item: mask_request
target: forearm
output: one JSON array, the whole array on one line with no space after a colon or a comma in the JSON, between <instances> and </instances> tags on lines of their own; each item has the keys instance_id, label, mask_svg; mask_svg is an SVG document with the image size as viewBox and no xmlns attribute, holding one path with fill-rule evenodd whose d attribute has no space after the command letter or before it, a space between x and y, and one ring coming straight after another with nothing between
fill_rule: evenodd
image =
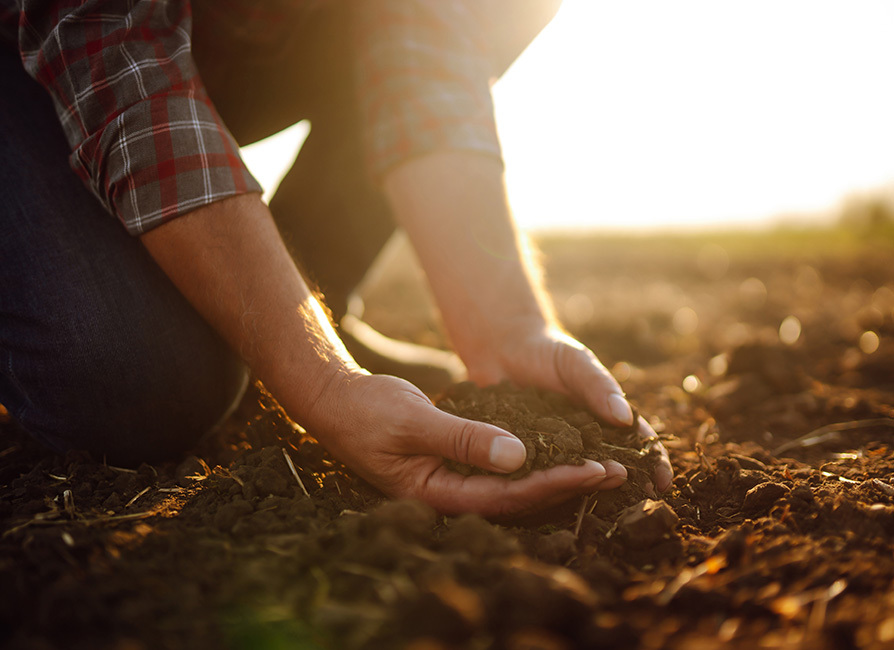
<instances>
[{"instance_id":1,"label":"forearm","mask_svg":"<svg viewBox=\"0 0 894 650\"><path fill-rule=\"evenodd\" d=\"M421 498L445 512L477 511L487 514L519 512L538 504L543 506L562 501L572 495L618 484L619 467L610 474L605 467L590 460L582 467L559 467L519 482L490 477L463 477L445 468L442 456L497 472L513 471L524 461L525 449L517 439L493 425L463 420L439 410L417 388L395 377L372 375L359 368L341 344L321 308L306 285L283 244L268 211L258 195L245 195L209 205L150 231L141 238L150 253L188 300L241 354L290 415L309 428L334 456L390 495ZM519 294L536 305L536 296L522 287Z\"/></svg>"},{"instance_id":2,"label":"forearm","mask_svg":"<svg viewBox=\"0 0 894 650\"><path fill-rule=\"evenodd\" d=\"M554 325L552 308L542 289L538 272L529 256L510 215L499 161L489 157L460 152L442 152L410 160L390 172L385 180L385 190L398 220L408 232L428 277L453 344L464 360L483 358L493 353L496 343L506 338L514 328L534 329Z\"/></svg>"},{"instance_id":3,"label":"forearm","mask_svg":"<svg viewBox=\"0 0 894 650\"><path fill-rule=\"evenodd\" d=\"M152 256L181 292L242 357L293 417L307 419L328 384L361 372L344 348L283 244L268 210L256 193L220 201L199 209L144 234L141 239Z\"/></svg>"},{"instance_id":4,"label":"forearm","mask_svg":"<svg viewBox=\"0 0 894 650\"><path fill-rule=\"evenodd\" d=\"M143 235L142 240L154 258L192 304L242 355L290 415L309 428L333 455L385 492L397 496L420 498L446 512L476 511L491 514L519 511L541 502L547 505L581 492L596 489L607 478L606 468L590 460L588 466L555 468L548 474L522 481L507 481L492 477L474 477L474 481L446 469L441 458L448 457L493 471L513 471L524 461L524 445L504 431L486 423L465 421L437 409L417 388L395 377L371 375L357 367L340 342L290 258L268 212L257 194L222 201L188 214Z\"/></svg>"},{"instance_id":5,"label":"forearm","mask_svg":"<svg viewBox=\"0 0 894 650\"><path fill-rule=\"evenodd\" d=\"M499 160L462 152L440 152L408 161L391 171L385 180L385 189L398 220L406 228L424 266L450 336L473 381L484 384L510 379L518 383L563 392L582 401L608 422L631 426L635 417L617 382L591 350L561 331L534 267L525 251L510 215ZM671 475L668 462L663 480Z\"/></svg>"}]
</instances>

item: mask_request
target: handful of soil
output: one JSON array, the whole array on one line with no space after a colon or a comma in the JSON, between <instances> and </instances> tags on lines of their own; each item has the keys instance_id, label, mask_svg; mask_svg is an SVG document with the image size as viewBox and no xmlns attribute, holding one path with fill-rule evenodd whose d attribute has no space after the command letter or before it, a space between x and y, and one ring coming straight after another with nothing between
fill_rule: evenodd
<instances>
[{"instance_id":1,"label":"handful of soil","mask_svg":"<svg viewBox=\"0 0 894 650\"><path fill-rule=\"evenodd\" d=\"M506 381L496 385L480 388L470 381L451 386L436 404L439 409L457 416L494 425L516 435L525 445L527 452L526 461L522 467L510 474L495 474L472 466L447 460L447 467L463 475L480 474L493 474L512 479L522 478L532 471L563 464L580 465L587 459L598 461L615 460L629 469L631 479L635 473L647 480L651 476L658 454L637 434L636 411L633 426L622 428L607 426L590 413L573 404L564 394L530 388L521 389Z\"/></svg>"}]
</instances>

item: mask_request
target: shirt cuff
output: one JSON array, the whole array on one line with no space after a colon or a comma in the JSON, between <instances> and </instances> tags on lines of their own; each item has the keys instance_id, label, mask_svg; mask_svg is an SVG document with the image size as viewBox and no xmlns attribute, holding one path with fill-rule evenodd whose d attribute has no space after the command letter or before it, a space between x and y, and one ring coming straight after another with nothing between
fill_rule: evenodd
<instances>
[{"instance_id":1,"label":"shirt cuff","mask_svg":"<svg viewBox=\"0 0 894 650\"><path fill-rule=\"evenodd\" d=\"M193 89L182 92L155 95L131 106L111 120L103 129L86 140L71 155L71 165L108 209L119 217L131 235L138 236L172 219L203 206L228 197L262 190L241 159L237 143L225 127L207 97Z\"/></svg>"},{"instance_id":2,"label":"shirt cuff","mask_svg":"<svg viewBox=\"0 0 894 650\"><path fill-rule=\"evenodd\" d=\"M392 100L389 105L378 110L366 121L369 125L366 137L367 164L373 179L380 181L390 169L409 159L437 151L466 151L486 155L502 161L502 152L498 138L488 91L484 102L481 95L472 98L466 91L452 88L447 83L416 83L417 88L408 94L415 99L408 101Z\"/></svg>"},{"instance_id":3,"label":"shirt cuff","mask_svg":"<svg viewBox=\"0 0 894 650\"><path fill-rule=\"evenodd\" d=\"M491 65L487 55L487 42L479 16L464 3L448 3L437 0L381 0L377 2L358 3L354 17L358 94L365 139L368 168L374 180L380 181L387 170L410 158L441 150L471 151L502 159L495 123L490 88Z\"/></svg>"}]
</instances>

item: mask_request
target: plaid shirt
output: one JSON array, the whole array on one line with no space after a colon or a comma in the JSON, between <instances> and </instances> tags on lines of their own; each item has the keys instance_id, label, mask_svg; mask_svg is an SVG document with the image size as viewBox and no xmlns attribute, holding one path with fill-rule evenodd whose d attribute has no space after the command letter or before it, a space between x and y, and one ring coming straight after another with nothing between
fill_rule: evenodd
<instances>
[{"instance_id":1,"label":"plaid shirt","mask_svg":"<svg viewBox=\"0 0 894 650\"><path fill-rule=\"evenodd\" d=\"M27 71L49 91L71 149L70 164L112 214L118 215L130 233L138 235L180 215L220 199L262 189L241 161L237 144L221 120L200 81L191 53L191 11L189 1L169 0L0 0L0 45L17 46ZM500 157L489 87L491 72L478 0L352 0L354 40L357 44L357 79L370 171L376 179L399 162L426 152L445 149L468 150ZM219 0L219 5L233 11L242 40L256 38L259 46L288 36L290 21L324 0Z\"/></svg>"}]
</instances>

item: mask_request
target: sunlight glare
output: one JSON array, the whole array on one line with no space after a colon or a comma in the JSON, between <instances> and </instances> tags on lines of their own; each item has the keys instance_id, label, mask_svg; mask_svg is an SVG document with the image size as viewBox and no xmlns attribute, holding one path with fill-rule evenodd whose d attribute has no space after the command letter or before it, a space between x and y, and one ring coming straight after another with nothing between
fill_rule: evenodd
<instances>
[{"instance_id":1,"label":"sunlight glare","mask_svg":"<svg viewBox=\"0 0 894 650\"><path fill-rule=\"evenodd\" d=\"M792 0L785 2L720 3L710 0L615 2L566 0L554 21L495 86L498 121L507 162L507 182L514 211L523 227L539 228L584 226L617 229L696 226L754 222L787 213L814 212L834 207L845 193L894 181L894 87L888 81L894 46L888 30L894 22L894 4L881 0L852 3L822 0Z\"/></svg>"},{"instance_id":2,"label":"sunlight glare","mask_svg":"<svg viewBox=\"0 0 894 650\"><path fill-rule=\"evenodd\" d=\"M616 230L671 229L760 225L780 216L818 218L834 209L845 195L857 190L885 187L894 201L894 86L889 81L894 45L888 31L894 22L894 2L875 0L847 3L836 0L791 0L784 2L721 3L711 0L608 2L565 0L559 14L494 87L497 120L506 161L507 186L513 210L522 229L572 229L580 227ZM279 135L241 149L251 169L270 197L309 129L302 121Z\"/></svg>"},{"instance_id":3,"label":"sunlight glare","mask_svg":"<svg viewBox=\"0 0 894 650\"><path fill-rule=\"evenodd\" d=\"M283 178L294 162L301 146L309 133L310 127L309 122L303 120L269 137L241 148L240 152L248 168L264 188L264 199L269 202Z\"/></svg>"}]
</instances>

